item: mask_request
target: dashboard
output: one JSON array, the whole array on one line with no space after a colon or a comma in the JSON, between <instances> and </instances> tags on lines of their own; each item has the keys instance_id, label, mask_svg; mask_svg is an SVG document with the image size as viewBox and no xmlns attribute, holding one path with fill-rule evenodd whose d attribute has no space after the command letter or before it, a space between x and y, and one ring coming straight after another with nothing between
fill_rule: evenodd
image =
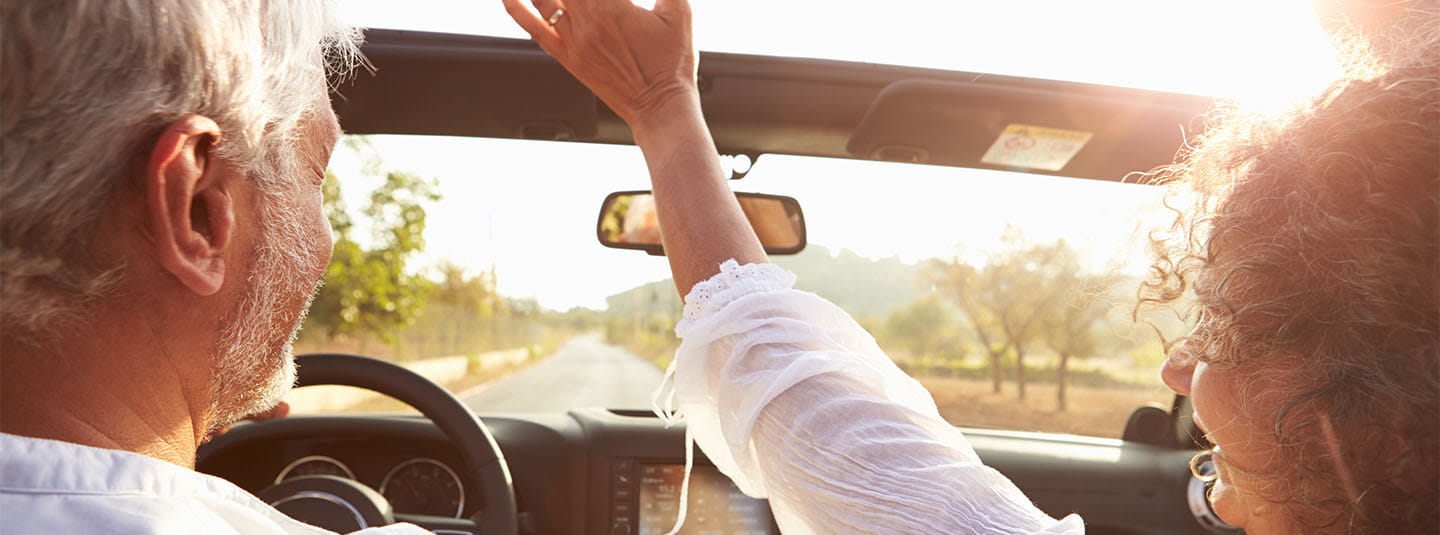
<instances>
[{"instance_id":1,"label":"dashboard","mask_svg":"<svg viewBox=\"0 0 1440 535\"><path fill-rule=\"evenodd\" d=\"M426 457L413 457L400 462L389 469L377 484L374 478L360 479L347 464L333 457L322 455L308 455L290 462L276 476L273 483L278 484L299 477L314 475L327 475L362 482L379 491L398 513L462 518L465 510L465 487L456 471L443 461Z\"/></svg>"},{"instance_id":2,"label":"dashboard","mask_svg":"<svg viewBox=\"0 0 1440 535\"><path fill-rule=\"evenodd\" d=\"M667 427L646 412L578 409L561 414L488 415L482 418L498 441L514 481L521 533L550 534L646 535L667 533L680 508L684 458L684 427ZM257 424L243 424L200 449L196 469L227 479L253 493L280 481L308 473L351 478L380 491L394 505L396 520L410 522L447 535L475 534L472 519L483 514L481 488L444 435L424 417L399 415L298 416ZM1192 512L1186 493L1193 493L1188 463L1194 452L1121 441L1047 434L968 429L964 430L982 459L1010 477L1041 509L1057 517L1078 511L1085 519L1089 534L1207 534ZM767 502L745 496L698 452L686 503L688 517L682 534L765 535L779 533Z\"/></svg>"}]
</instances>

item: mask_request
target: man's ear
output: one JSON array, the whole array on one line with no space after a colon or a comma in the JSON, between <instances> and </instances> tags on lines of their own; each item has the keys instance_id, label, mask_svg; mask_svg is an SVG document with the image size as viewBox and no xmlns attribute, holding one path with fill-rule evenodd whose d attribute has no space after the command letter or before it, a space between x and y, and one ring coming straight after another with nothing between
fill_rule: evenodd
<instances>
[{"instance_id":1,"label":"man's ear","mask_svg":"<svg viewBox=\"0 0 1440 535\"><path fill-rule=\"evenodd\" d=\"M220 127L212 119L190 114L170 124L159 137L153 147L143 178L146 216L143 221L152 240L152 251L160 265L196 294L207 296L215 294L223 285L226 273L224 259L233 234L235 217L228 165L215 155L213 150L221 137Z\"/></svg>"}]
</instances>

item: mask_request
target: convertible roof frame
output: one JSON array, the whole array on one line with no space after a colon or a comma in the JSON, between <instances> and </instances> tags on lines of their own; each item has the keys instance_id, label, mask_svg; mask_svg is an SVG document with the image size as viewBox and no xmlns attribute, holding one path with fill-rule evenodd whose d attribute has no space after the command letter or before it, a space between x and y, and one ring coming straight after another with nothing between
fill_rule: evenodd
<instances>
[{"instance_id":1,"label":"convertible roof frame","mask_svg":"<svg viewBox=\"0 0 1440 535\"><path fill-rule=\"evenodd\" d=\"M1215 103L1208 97L1031 78L853 62L702 52L699 72L702 103L719 151L726 154L786 154L840 158L901 161L959 167L1006 170L1113 181L1170 163L1187 141L1203 129L1202 117ZM363 51L376 69L339 84L333 100L346 131L361 134L409 134L552 140L633 145L632 133L622 120L529 40L392 30L370 30ZM1043 131L1086 133L1089 140L1058 169L1049 170L985 158L1016 125L1038 127Z\"/></svg>"}]
</instances>

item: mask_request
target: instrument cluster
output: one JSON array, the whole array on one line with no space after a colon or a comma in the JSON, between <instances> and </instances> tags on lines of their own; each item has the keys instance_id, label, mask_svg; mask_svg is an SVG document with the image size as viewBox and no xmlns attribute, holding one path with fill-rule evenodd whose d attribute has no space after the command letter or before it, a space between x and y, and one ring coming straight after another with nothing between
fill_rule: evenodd
<instances>
[{"instance_id":1,"label":"instrument cluster","mask_svg":"<svg viewBox=\"0 0 1440 535\"><path fill-rule=\"evenodd\" d=\"M465 489L460 477L450 466L441 461L426 457L414 457L399 463L389 469L377 485L375 481L361 481L352 469L343 462L333 457L322 455L311 455L292 460L276 475L273 483L277 484L291 478L310 475L329 475L357 481L377 489L392 505L396 513L461 518L465 503Z\"/></svg>"}]
</instances>

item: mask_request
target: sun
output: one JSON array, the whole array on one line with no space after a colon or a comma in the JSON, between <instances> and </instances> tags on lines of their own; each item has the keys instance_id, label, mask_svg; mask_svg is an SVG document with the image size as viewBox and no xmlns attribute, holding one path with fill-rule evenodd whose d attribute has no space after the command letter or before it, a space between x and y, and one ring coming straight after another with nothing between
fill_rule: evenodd
<instances>
[{"instance_id":1,"label":"sun","mask_svg":"<svg viewBox=\"0 0 1440 535\"><path fill-rule=\"evenodd\" d=\"M1289 0L1264 2L1238 1L1215 7L1207 26L1216 29L1208 38L1198 40L1196 47L1205 53L1191 59L1197 69L1212 73L1210 80L1191 80L1199 87L1193 92L1224 97L1248 108L1264 111L1283 109L1317 94L1341 76L1342 71L1333 43L1320 23L1309 0Z\"/></svg>"}]
</instances>

